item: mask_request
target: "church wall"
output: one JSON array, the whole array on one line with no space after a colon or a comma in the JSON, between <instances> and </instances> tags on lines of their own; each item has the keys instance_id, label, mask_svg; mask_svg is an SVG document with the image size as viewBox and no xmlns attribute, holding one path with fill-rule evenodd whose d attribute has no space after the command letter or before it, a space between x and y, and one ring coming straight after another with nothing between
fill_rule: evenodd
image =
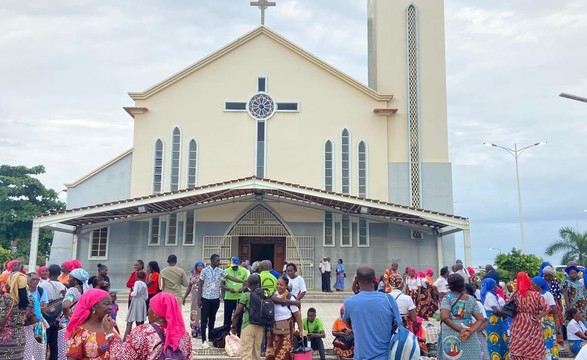
<instances>
[{"instance_id":1,"label":"church wall","mask_svg":"<svg viewBox=\"0 0 587 360\"><path fill-rule=\"evenodd\" d=\"M347 127L351 133L352 193L356 192L357 145L360 140L367 141L369 161L369 197L384 198L387 193L385 185L387 156L386 118L374 115L373 108L387 106L370 97L264 35L261 35L145 100L136 100L136 106L146 106L149 110L146 114L136 114L133 173L132 197L151 193L153 144L157 138L163 139L165 152L163 189L169 190L169 151L172 128L178 125L182 131L181 187L185 187L186 147L189 139L194 138L198 143L198 186L253 175L255 171L255 142L256 122L245 112L223 112L223 101L247 101L256 91L256 79L260 76L267 76L269 94L275 101L300 102L300 113L276 113L267 122L267 156L266 177L319 188L323 188L323 144L329 138L335 145L336 175L340 173L340 139L342 128ZM340 176L335 176L338 191L340 189ZM272 53L270 60L266 55L267 51Z\"/></svg>"}]
</instances>

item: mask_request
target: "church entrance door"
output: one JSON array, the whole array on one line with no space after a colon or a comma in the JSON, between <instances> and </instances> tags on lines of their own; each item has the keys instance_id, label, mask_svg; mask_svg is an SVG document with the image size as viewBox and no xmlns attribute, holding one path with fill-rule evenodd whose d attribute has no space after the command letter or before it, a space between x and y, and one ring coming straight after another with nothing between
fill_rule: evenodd
<instances>
[{"instance_id":1,"label":"church entrance door","mask_svg":"<svg viewBox=\"0 0 587 360\"><path fill-rule=\"evenodd\" d=\"M274 269L281 273L285 259L286 247L286 237L254 236L239 236L239 258L243 261L247 259L249 260L251 264L256 261L269 260L272 262Z\"/></svg>"}]
</instances>

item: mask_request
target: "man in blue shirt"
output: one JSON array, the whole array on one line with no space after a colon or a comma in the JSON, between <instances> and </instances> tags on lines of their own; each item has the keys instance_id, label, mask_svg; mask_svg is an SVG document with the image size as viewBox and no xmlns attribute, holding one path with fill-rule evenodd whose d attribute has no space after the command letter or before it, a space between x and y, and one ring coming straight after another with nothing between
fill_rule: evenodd
<instances>
[{"instance_id":1,"label":"man in blue shirt","mask_svg":"<svg viewBox=\"0 0 587 360\"><path fill-rule=\"evenodd\" d=\"M355 295L344 300L344 310L343 319L349 328L352 328L354 335L355 346L354 360L387 360L389 355L390 347L390 339L394 326L401 326L401 323L397 324L395 319L394 312L399 313L395 300L387 294L375 291L373 285L375 278L375 272L373 268L367 265L362 265L357 270L357 274L354 281L358 282L359 292ZM354 289L357 284L353 284Z\"/></svg>"}]
</instances>

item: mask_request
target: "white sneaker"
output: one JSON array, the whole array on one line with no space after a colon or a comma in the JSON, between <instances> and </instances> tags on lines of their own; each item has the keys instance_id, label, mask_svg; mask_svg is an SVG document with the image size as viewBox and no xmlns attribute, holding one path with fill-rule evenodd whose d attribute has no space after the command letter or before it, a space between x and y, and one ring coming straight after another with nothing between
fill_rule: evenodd
<instances>
[{"instance_id":1,"label":"white sneaker","mask_svg":"<svg viewBox=\"0 0 587 360\"><path fill-rule=\"evenodd\" d=\"M203 342L202 345L202 349L209 349L210 347L209 342L205 341L207 342Z\"/></svg>"}]
</instances>

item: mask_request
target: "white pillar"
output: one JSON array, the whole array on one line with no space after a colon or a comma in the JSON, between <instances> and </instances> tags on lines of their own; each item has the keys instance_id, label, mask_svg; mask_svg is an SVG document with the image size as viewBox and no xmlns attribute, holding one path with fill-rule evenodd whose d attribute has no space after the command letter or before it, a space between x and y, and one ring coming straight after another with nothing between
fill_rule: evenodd
<instances>
[{"instance_id":1,"label":"white pillar","mask_svg":"<svg viewBox=\"0 0 587 360\"><path fill-rule=\"evenodd\" d=\"M471 253L471 246L470 231L470 227L469 229L468 227L463 229L464 244L465 262L468 266L472 266L471 259L472 258Z\"/></svg>"},{"instance_id":2,"label":"white pillar","mask_svg":"<svg viewBox=\"0 0 587 360\"><path fill-rule=\"evenodd\" d=\"M40 221L38 218L33 219L31 238L29 254L29 272L33 272L36 271L37 258L38 252L39 239Z\"/></svg>"},{"instance_id":3,"label":"white pillar","mask_svg":"<svg viewBox=\"0 0 587 360\"><path fill-rule=\"evenodd\" d=\"M437 256L438 266L436 270L434 271L440 271L437 269L439 269L444 266L444 262L443 245L442 237L443 236L439 235L437 237Z\"/></svg>"},{"instance_id":4,"label":"white pillar","mask_svg":"<svg viewBox=\"0 0 587 360\"><path fill-rule=\"evenodd\" d=\"M77 228L74 234L73 233L72 244L72 259L77 259L78 239L78 235Z\"/></svg>"}]
</instances>

